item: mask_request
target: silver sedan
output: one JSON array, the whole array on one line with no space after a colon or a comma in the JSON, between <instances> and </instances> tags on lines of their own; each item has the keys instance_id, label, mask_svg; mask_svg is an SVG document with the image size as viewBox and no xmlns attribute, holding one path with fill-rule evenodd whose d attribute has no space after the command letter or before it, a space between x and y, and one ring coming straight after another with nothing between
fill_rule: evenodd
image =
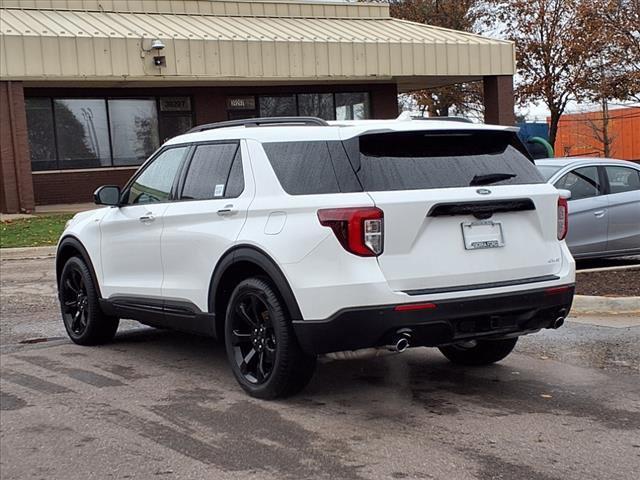
<instances>
[{"instance_id":1,"label":"silver sedan","mask_svg":"<svg viewBox=\"0 0 640 480\"><path fill-rule=\"evenodd\" d=\"M560 158L535 160L537 167L548 182L560 189L568 190L572 193L569 202L569 230L567 238L568 245L575 258L597 258L640 254L640 164L628 161L598 158Z\"/></svg>"}]
</instances>

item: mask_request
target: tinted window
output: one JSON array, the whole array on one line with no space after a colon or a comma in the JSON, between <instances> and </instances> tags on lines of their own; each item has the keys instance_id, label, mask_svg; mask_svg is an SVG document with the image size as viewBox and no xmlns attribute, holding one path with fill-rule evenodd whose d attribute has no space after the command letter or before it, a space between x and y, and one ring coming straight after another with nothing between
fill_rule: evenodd
<instances>
[{"instance_id":1,"label":"tinted window","mask_svg":"<svg viewBox=\"0 0 640 480\"><path fill-rule=\"evenodd\" d=\"M152 161L135 180L130 187L126 202L128 204L136 204L151 203L167 201L170 196L171 189L182 160L188 148L188 147L167 149Z\"/></svg>"},{"instance_id":2,"label":"tinted window","mask_svg":"<svg viewBox=\"0 0 640 480\"><path fill-rule=\"evenodd\" d=\"M515 177L491 184L520 184L543 183L544 180L532 162L522 153L524 149L513 132L476 132L454 131L426 132L422 131L365 135L359 138L359 155L351 148L347 148L364 190L375 191L444 188L469 186L474 177L493 174L509 174Z\"/></svg>"},{"instance_id":3,"label":"tinted window","mask_svg":"<svg viewBox=\"0 0 640 480\"><path fill-rule=\"evenodd\" d=\"M323 141L311 141L309 142L296 142L268 143L262 144L282 187L288 193L293 195L310 194L337 193L340 189L331 160L327 143Z\"/></svg>"},{"instance_id":4,"label":"tinted window","mask_svg":"<svg viewBox=\"0 0 640 480\"><path fill-rule=\"evenodd\" d=\"M570 200L574 200L596 196L603 193L602 185L600 184L597 167L583 167L572 171L565 175L555 184L556 188L570 190L572 195Z\"/></svg>"},{"instance_id":5,"label":"tinted window","mask_svg":"<svg viewBox=\"0 0 640 480\"><path fill-rule=\"evenodd\" d=\"M54 99L54 109L60 166L64 168L111 166L111 158L106 103L104 99Z\"/></svg>"},{"instance_id":6,"label":"tinted window","mask_svg":"<svg viewBox=\"0 0 640 480\"><path fill-rule=\"evenodd\" d=\"M225 197L227 182L233 161L239 148L237 143L230 144L217 144L201 145L197 147L190 163L182 192L181 199L187 199L203 200Z\"/></svg>"},{"instance_id":7,"label":"tinted window","mask_svg":"<svg viewBox=\"0 0 640 480\"><path fill-rule=\"evenodd\" d=\"M33 170L41 170L49 168L56 168L57 158L55 147L54 128L52 102L50 98L25 98L28 137L32 166Z\"/></svg>"},{"instance_id":8,"label":"tinted window","mask_svg":"<svg viewBox=\"0 0 640 480\"><path fill-rule=\"evenodd\" d=\"M612 194L638 190L640 190L640 171L627 167L607 166L606 170L609 181L610 191Z\"/></svg>"},{"instance_id":9,"label":"tinted window","mask_svg":"<svg viewBox=\"0 0 640 480\"><path fill-rule=\"evenodd\" d=\"M132 165L139 164L159 147L158 122L156 103L155 99L117 99L108 101L113 152L113 165Z\"/></svg>"},{"instance_id":10,"label":"tinted window","mask_svg":"<svg viewBox=\"0 0 640 480\"><path fill-rule=\"evenodd\" d=\"M259 102L260 116L264 117L287 116L297 116L296 100L295 95L280 95L278 96L259 96Z\"/></svg>"},{"instance_id":11,"label":"tinted window","mask_svg":"<svg viewBox=\"0 0 640 480\"><path fill-rule=\"evenodd\" d=\"M225 193L225 197L230 198L234 198L240 196L244 189L244 178L241 154L241 149L238 147L230 172Z\"/></svg>"},{"instance_id":12,"label":"tinted window","mask_svg":"<svg viewBox=\"0 0 640 480\"><path fill-rule=\"evenodd\" d=\"M297 95L298 101L299 116L312 116L322 118L327 120L331 120L335 119L335 111L333 94L329 93L324 94L301 94Z\"/></svg>"}]
</instances>

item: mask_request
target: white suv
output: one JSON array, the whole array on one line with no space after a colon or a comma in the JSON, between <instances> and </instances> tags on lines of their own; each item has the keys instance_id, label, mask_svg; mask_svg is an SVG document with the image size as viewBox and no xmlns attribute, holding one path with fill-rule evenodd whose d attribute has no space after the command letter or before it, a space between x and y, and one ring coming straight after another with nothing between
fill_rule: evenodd
<instances>
[{"instance_id":1,"label":"white suv","mask_svg":"<svg viewBox=\"0 0 640 480\"><path fill-rule=\"evenodd\" d=\"M574 289L575 265L566 245L567 203L539 174L513 128L446 121L411 120L335 122L300 117L243 120L202 126L167 142L138 171L123 189L113 186L102 187L95 192L96 203L107 207L75 215L62 235L57 254L58 289L65 326L71 339L82 346L112 340L121 317L151 325L210 335L223 339L235 378L250 395L268 399L292 394L303 388L312 376L317 355L378 349L404 350L408 346L437 346L450 361L475 366L499 361L511 352L519 335L560 326L570 310Z\"/></svg>"}]
</instances>

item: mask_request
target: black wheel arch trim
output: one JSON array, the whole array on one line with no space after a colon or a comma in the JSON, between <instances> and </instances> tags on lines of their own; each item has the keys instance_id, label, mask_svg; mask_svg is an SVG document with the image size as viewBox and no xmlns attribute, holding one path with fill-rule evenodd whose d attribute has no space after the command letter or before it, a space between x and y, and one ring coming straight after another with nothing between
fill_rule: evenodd
<instances>
[{"instance_id":1,"label":"black wheel arch trim","mask_svg":"<svg viewBox=\"0 0 640 480\"><path fill-rule=\"evenodd\" d=\"M61 257L60 254L64 248L69 246L72 247L79 252L83 260L90 270L96 291L100 300L102 297L99 282L90 256L87 250L77 237L68 234L67 236L63 237L59 243L56 252L56 281L59 292L59 286L60 278L64 265L61 261Z\"/></svg>"},{"instance_id":2,"label":"black wheel arch trim","mask_svg":"<svg viewBox=\"0 0 640 480\"><path fill-rule=\"evenodd\" d=\"M216 294L221 285L220 282L226 271L235 264L242 262L247 262L252 263L264 270L270 278L280 295L286 306L292 321L303 320L302 315L296 299L292 290L285 276L274 260L265 252L259 248L252 245L244 244L240 244L227 251L219 261L214 270L209 287L209 296L208 303L210 312L215 312L215 300Z\"/></svg>"}]
</instances>

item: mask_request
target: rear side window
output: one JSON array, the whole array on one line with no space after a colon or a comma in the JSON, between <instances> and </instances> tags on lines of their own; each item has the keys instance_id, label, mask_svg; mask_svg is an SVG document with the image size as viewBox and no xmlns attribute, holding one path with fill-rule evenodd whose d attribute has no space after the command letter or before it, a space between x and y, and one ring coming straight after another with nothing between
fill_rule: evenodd
<instances>
[{"instance_id":1,"label":"rear side window","mask_svg":"<svg viewBox=\"0 0 640 480\"><path fill-rule=\"evenodd\" d=\"M627 192L636 190L640 190L640 172L634 169L628 167L610 166L605 166L609 182L610 192L611 194Z\"/></svg>"},{"instance_id":2,"label":"rear side window","mask_svg":"<svg viewBox=\"0 0 640 480\"><path fill-rule=\"evenodd\" d=\"M206 144L197 146L190 162L182 190L181 199L186 200L205 200L217 198L224 198L230 196L237 196L241 193L245 183L237 178L242 178L242 167L240 159L240 148L238 143L221 143L219 144ZM229 189L229 181L233 169L233 185Z\"/></svg>"},{"instance_id":3,"label":"rear side window","mask_svg":"<svg viewBox=\"0 0 640 480\"><path fill-rule=\"evenodd\" d=\"M312 141L265 143L263 147L280 183L285 191L292 195L336 193L350 191L362 191L348 162L348 159L340 142Z\"/></svg>"},{"instance_id":4,"label":"rear side window","mask_svg":"<svg viewBox=\"0 0 640 480\"><path fill-rule=\"evenodd\" d=\"M565 189L571 191L571 200L575 200L597 196L603 194L603 187L599 179L598 169L595 167L584 167L573 170L562 177L555 185L557 189Z\"/></svg>"},{"instance_id":5,"label":"rear side window","mask_svg":"<svg viewBox=\"0 0 640 480\"><path fill-rule=\"evenodd\" d=\"M524 154L526 150L513 132L444 131L430 132L420 131L364 135L359 138L359 158L353 158L356 153L348 149L359 179L365 190L372 191L407 190L461 187L469 186L474 178L496 174L508 174L514 176L506 180L491 182L491 185L544 183L544 179L530 159Z\"/></svg>"}]
</instances>

